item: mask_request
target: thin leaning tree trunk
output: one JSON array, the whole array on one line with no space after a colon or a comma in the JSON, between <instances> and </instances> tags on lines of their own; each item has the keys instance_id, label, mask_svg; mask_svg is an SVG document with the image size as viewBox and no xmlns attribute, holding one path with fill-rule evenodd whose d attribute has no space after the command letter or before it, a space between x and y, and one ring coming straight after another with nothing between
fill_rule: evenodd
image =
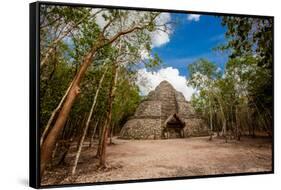
<instances>
[{"instance_id":1,"label":"thin leaning tree trunk","mask_svg":"<svg viewBox=\"0 0 281 190\"><path fill-rule=\"evenodd\" d=\"M99 146L100 150L101 151L97 151L100 153L100 158L99 156L100 162L100 167L105 167L106 155L106 151L108 135L108 132L112 117L112 108L115 96L117 80L118 78L118 68L116 64L117 63L114 63L113 68L113 72L114 78L113 78L109 93L109 105L108 107L106 119L102 130L101 137L101 145Z\"/></svg>"},{"instance_id":2,"label":"thin leaning tree trunk","mask_svg":"<svg viewBox=\"0 0 281 190\"><path fill-rule=\"evenodd\" d=\"M210 121L210 135L209 140L212 140L213 134L213 120L212 115L213 117L212 112L212 107L211 100L209 100L209 107ZM209 93L209 99L211 97Z\"/></svg>"},{"instance_id":3,"label":"thin leaning tree trunk","mask_svg":"<svg viewBox=\"0 0 281 190\"><path fill-rule=\"evenodd\" d=\"M217 95L216 97L217 97L221 113L223 125L222 128L222 134L226 139L227 142L226 129L226 119L223 108L222 103L222 102L221 98Z\"/></svg>"},{"instance_id":4,"label":"thin leaning tree trunk","mask_svg":"<svg viewBox=\"0 0 281 190\"><path fill-rule=\"evenodd\" d=\"M100 127L101 125L102 127L102 128L99 129L98 142L98 146L96 154L96 156L94 157L99 158L100 158L101 153L100 155L101 147L102 137L103 125L104 126L107 115L106 114L104 119L102 116L101 121ZM102 120L103 119L105 120Z\"/></svg>"},{"instance_id":5,"label":"thin leaning tree trunk","mask_svg":"<svg viewBox=\"0 0 281 190\"><path fill-rule=\"evenodd\" d=\"M47 165L50 161L52 152L54 148L54 146L61 131L62 130L76 98L80 92L80 83L85 74L86 71L90 64L95 53L91 52L86 57L81 65L79 70L70 88L69 92L63 105L61 109L54 125L48 134L41 147L41 155L40 172L41 176L43 176L45 169Z\"/></svg>"},{"instance_id":6,"label":"thin leaning tree trunk","mask_svg":"<svg viewBox=\"0 0 281 190\"><path fill-rule=\"evenodd\" d=\"M89 147L92 147L93 142L96 131L98 125L100 121L100 118L95 124L94 128L93 133L91 136L90 140Z\"/></svg>"},{"instance_id":7,"label":"thin leaning tree trunk","mask_svg":"<svg viewBox=\"0 0 281 190\"><path fill-rule=\"evenodd\" d=\"M99 83L94 99L93 103L90 110L89 117L88 115L87 121L85 127L83 131L83 134L79 143L78 149L76 155L74 163L72 170L72 175L74 175L76 171L77 165L81 152L83 146L84 140L86 136L89 126L93 113L94 109L96 105L97 100L99 93L101 87L104 79L107 72L107 69L106 69L101 78L99 82Z\"/></svg>"},{"instance_id":8,"label":"thin leaning tree trunk","mask_svg":"<svg viewBox=\"0 0 281 190\"><path fill-rule=\"evenodd\" d=\"M235 110L236 124L236 139L239 140L240 140L240 127L241 123L238 115L238 110L237 106Z\"/></svg>"},{"instance_id":9,"label":"thin leaning tree trunk","mask_svg":"<svg viewBox=\"0 0 281 190\"><path fill-rule=\"evenodd\" d=\"M112 125L110 131L110 144L113 144L113 140L112 140L115 127L115 125Z\"/></svg>"},{"instance_id":10,"label":"thin leaning tree trunk","mask_svg":"<svg viewBox=\"0 0 281 190\"><path fill-rule=\"evenodd\" d=\"M81 140L82 140L84 128L84 125L86 125L86 122L88 117L86 116L89 114L85 113L83 118L82 123L83 124L79 125L79 132L83 133L81 134L79 134L76 145L76 151L78 151Z\"/></svg>"},{"instance_id":11,"label":"thin leaning tree trunk","mask_svg":"<svg viewBox=\"0 0 281 190\"><path fill-rule=\"evenodd\" d=\"M51 159L52 151L54 150L55 144L60 133L68 117L72 107L76 98L80 92L80 84L82 79L83 79L88 68L91 64L98 50L114 42L122 36L133 32L137 30L141 30L148 26L148 25L141 26L143 27L136 26L118 33L108 40L107 41L101 40L97 40L101 43L94 44L90 51L85 55L83 60L80 66L79 70L74 78L73 84L70 88L69 92L52 129L51 129L42 145L40 154L41 158L40 163L40 175L43 176L45 169L47 165ZM152 19L154 20L156 18L156 17Z\"/></svg>"},{"instance_id":12,"label":"thin leaning tree trunk","mask_svg":"<svg viewBox=\"0 0 281 190\"><path fill-rule=\"evenodd\" d=\"M54 109L51 115L51 116L48 121L46 127L45 127L40 139L40 145L41 147L43 142L45 138L45 137L47 134L54 119L58 112L61 108L71 88L73 82L71 82L69 86L61 100L57 107Z\"/></svg>"}]
</instances>

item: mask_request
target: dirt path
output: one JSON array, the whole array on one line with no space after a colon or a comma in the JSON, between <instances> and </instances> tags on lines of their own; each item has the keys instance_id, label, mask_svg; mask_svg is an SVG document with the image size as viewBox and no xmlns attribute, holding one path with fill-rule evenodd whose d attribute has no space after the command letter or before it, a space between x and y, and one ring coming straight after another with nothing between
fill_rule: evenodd
<instances>
[{"instance_id":1,"label":"dirt path","mask_svg":"<svg viewBox=\"0 0 281 190\"><path fill-rule=\"evenodd\" d=\"M270 171L272 164L271 140L259 138L254 139L250 138L242 138L241 142L233 141L226 143L221 139L215 139L210 142L207 137L195 138L178 139L160 140L128 140L114 139L114 145L108 146L108 155L107 159L108 167L106 170L97 170L97 160L93 158L95 151L91 148L84 151L79 162L77 174L73 177L67 177L67 176L74 154L69 154L66 160L67 164L48 171L42 181L42 185L97 182L100 181L108 181L170 177L221 174L266 171Z\"/></svg>"}]
</instances>

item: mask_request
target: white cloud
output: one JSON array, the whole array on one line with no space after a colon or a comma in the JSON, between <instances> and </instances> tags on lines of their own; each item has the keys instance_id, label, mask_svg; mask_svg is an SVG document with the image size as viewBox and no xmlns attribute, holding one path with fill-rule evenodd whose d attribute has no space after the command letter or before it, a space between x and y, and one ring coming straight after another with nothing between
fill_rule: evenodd
<instances>
[{"instance_id":1,"label":"white cloud","mask_svg":"<svg viewBox=\"0 0 281 190\"><path fill-rule=\"evenodd\" d=\"M202 15L196 14L190 14L187 16L187 20L192 21L196 21L196 22L200 20L200 16Z\"/></svg>"},{"instance_id":2,"label":"white cloud","mask_svg":"<svg viewBox=\"0 0 281 190\"><path fill-rule=\"evenodd\" d=\"M168 68L163 68L156 72L151 72L144 68L139 70L138 73L137 85L139 86L142 95L147 95L150 91L155 89L155 87L159 85L161 81L165 80L171 83L177 91L182 92L186 100L190 101L192 95L195 91L196 90L186 85L186 79L185 77L180 75L178 69L170 67L166 67Z\"/></svg>"},{"instance_id":3,"label":"white cloud","mask_svg":"<svg viewBox=\"0 0 281 190\"><path fill-rule=\"evenodd\" d=\"M157 19L156 20L156 25L158 25L158 29L160 29L156 31L151 33L152 47L159 47L169 42L170 40L170 34L173 32L169 29L165 28L165 26L163 25L167 24L169 28L170 27L168 23L171 21L171 17L170 13L161 13ZM166 31L166 32L163 31L167 30Z\"/></svg>"},{"instance_id":4,"label":"white cloud","mask_svg":"<svg viewBox=\"0 0 281 190\"><path fill-rule=\"evenodd\" d=\"M169 42L170 40L169 35L166 33L162 31L158 31L160 30L153 32L151 36L152 43L152 47L159 47Z\"/></svg>"}]
</instances>

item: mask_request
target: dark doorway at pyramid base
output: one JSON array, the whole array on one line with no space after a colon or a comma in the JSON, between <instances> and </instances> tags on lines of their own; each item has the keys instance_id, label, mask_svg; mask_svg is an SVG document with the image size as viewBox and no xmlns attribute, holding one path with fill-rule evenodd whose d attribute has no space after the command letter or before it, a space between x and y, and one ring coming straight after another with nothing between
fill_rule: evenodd
<instances>
[{"instance_id":1,"label":"dark doorway at pyramid base","mask_svg":"<svg viewBox=\"0 0 281 190\"><path fill-rule=\"evenodd\" d=\"M170 139L179 138L184 138L184 132L182 127L176 126L177 127L173 126L167 126L166 132L167 130L166 138Z\"/></svg>"},{"instance_id":2,"label":"dark doorway at pyramid base","mask_svg":"<svg viewBox=\"0 0 281 190\"><path fill-rule=\"evenodd\" d=\"M176 113L171 115L170 115L165 122L164 137L169 139L174 138L184 138L184 131L185 123Z\"/></svg>"}]
</instances>

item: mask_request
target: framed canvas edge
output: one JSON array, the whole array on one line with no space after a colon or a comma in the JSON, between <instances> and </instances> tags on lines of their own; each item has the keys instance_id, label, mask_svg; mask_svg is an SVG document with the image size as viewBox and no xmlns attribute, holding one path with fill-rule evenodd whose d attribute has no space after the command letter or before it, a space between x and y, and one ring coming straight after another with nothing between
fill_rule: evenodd
<instances>
[{"instance_id":1,"label":"framed canvas edge","mask_svg":"<svg viewBox=\"0 0 281 190\"><path fill-rule=\"evenodd\" d=\"M30 47L29 56L30 63L29 68L29 126L29 183L30 187L36 188L40 188L40 150L39 141L40 137L39 118L40 115L39 110L39 83L40 79L39 64L40 47L39 42L40 42L39 37L40 39L39 32L39 6L40 6L38 2L34 2L29 4L29 23L30 27L29 32L29 49Z\"/></svg>"},{"instance_id":2,"label":"framed canvas edge","mask_svg":"<svg viewBox=\"0 0 281 190\"><path fill-rule=\"evenodd\" d=\"M274 27L275 21L274 16L231 13L210 12L202 11L197 11L169 9L150 8L144 7L129 7L125 6L103 5L76 3L59 2L41 1L37 1L29 4L29 63L30 61L29 70L29 143L29 186L37 189L42 188L74 187L81 186L103 185L146 182L168 181L173 180L198 179L205 178L228 177L268 174L275 174L274 159L274 149L275 135L274 131L275 121L274 90L275 81L274 66L275 61L274 56ZM193 14L199 14L221 16L253 17L258 18L271 18L273 21L273 27L272 38L273 42L272 53L273 60L272 69L272 85L273 103L272 142L272 171L235 173L225 174L207 175L171 177L163 178L138 179L114 181L110 181L87 183L79 183L56 185L41 185L40 166L40 128L39 124L40 118L40 96L39 92L40 86L40 37L40 5L47 5L81 7L83 7L117 9L129 10L150 11L163 12Z\"/></svg>"}]
</instances>

